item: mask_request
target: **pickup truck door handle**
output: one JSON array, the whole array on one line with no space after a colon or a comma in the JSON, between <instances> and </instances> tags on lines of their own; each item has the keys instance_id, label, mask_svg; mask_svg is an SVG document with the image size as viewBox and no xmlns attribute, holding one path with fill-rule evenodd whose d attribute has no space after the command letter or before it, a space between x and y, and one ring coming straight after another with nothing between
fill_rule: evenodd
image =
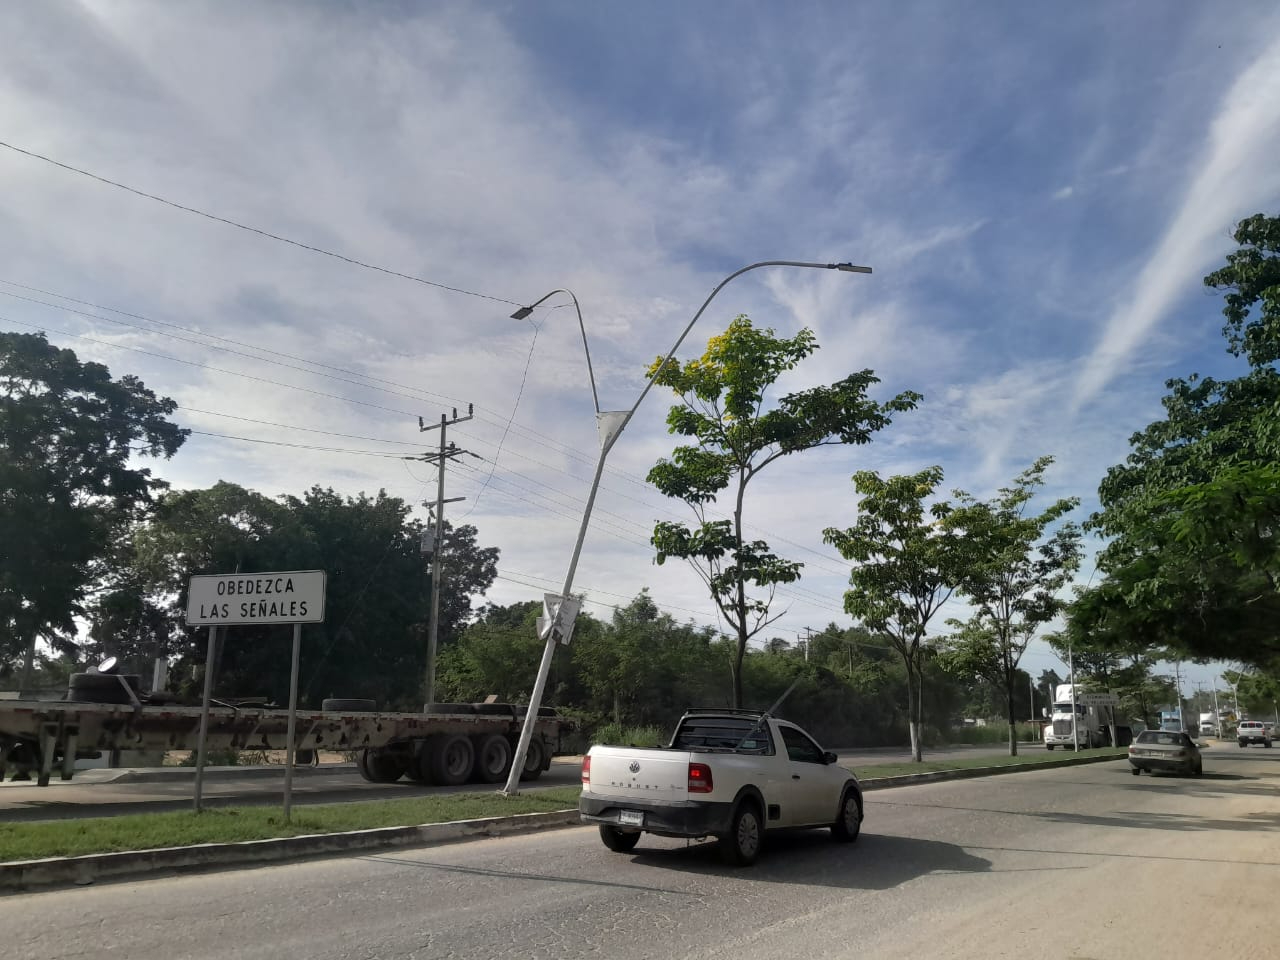
<instances>
[{"instance_id":1,"label":"pickup truck door handle","mask_svg":"<svg viewBox=\"0 0 1280 960\"><path fill-rule=\"evenodd\" d=\"M793 773L792 778L793 780L797 780L801 779L799 775Z\"/></svg>"}]
</instances>

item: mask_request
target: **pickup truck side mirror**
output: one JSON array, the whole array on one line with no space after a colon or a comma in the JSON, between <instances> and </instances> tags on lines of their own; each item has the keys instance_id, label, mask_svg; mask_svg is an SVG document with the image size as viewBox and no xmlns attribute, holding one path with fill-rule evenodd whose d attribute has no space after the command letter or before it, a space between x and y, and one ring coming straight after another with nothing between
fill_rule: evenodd
<instances>
[{"instance_id":1,"label":"pickup truck side mirror","mask_svg":"<svg viewBox=\"0 0 1280 960\"><path fill-rule=\"evenodd\" d=\"M1048 708L1044 707L1041 711L1043 717L1047 718L1050 716L1050 712Z\"/></svg>"},{"instance_id":2,"label":"pickup truck side mirror","mask_svg":"<svg viewBox=\"0 0 1280 960\"><path fill-rule=\"evenodd\" d=\"M828 751L823 753L823 763L829 765L838 762L838 756L833 752Z\"/></svg>"}]
</instances>

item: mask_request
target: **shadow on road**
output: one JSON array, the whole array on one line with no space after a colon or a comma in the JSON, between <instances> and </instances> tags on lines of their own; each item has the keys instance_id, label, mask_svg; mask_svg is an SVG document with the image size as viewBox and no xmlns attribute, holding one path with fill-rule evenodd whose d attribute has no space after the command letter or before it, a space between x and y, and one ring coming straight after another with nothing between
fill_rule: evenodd
<instances>
[{"instance_id":1,"label":"shadow on road","mask_svg":"<svg viewBox=\"0 0 1280 960\"><path fill-rule=\"evenodd\" d=\"M770 835L758 861L751 868L735 868L722 863L717 842L702 842L683 847L645 847L645 839L630 857L634 862L686 873L735 876L756 882L811 885L846 889L887 890L923 876L990 871L991 862L968 853L958 845L937 841L864 833L855 845L835 844L825 830Z\"/></svg>"}]
</instances>

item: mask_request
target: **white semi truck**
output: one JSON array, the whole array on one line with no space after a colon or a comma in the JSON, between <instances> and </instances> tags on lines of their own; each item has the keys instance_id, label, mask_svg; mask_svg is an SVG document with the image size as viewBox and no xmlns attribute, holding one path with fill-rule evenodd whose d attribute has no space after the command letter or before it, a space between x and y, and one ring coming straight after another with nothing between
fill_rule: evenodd
<instances>
[{"instance_id":1,"label":"white semi truck","mask_svg":"<svg viewBox=\"0 0 1280 960\"><path fill-rule=\"evenodd\" d=\"M1086 706L1077 702L1075 706L1075 739L1073 743L1073 689L1071 684L1060 684L1055 688L1054 701L1044 732L1044 741L1047 751L1059 746L1065 749L1082 749L1102 746L1109 742L1111 736L1109 728L1115 723L1112 707ZM1076 685L1076 697L1087 691L1081 686Z\"/></svg>"}]
</instances>

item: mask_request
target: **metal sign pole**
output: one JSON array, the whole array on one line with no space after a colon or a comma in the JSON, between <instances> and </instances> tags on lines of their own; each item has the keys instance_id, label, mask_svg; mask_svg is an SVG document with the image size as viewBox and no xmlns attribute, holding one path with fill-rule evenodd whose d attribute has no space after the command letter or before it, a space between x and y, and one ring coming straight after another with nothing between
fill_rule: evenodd
<instances>
[{"instance_id":1,"label":"metal sign pole","mask_svg":"<svg viewBox=\"0 0 1280 960\"><path fill-rule=\"evenodd\" d=\"M294 623L291 676L287 728L286 765L284 788L283 808L285 823L289 822L291 813L293 770L295 759L295 732L299 671L301 634L301 623Z\"/></svg>"},{"instance_id":2,"label":"metal sign pole","mask_svg":"<svg viewBox=\"0 0 1280 960\"><path fill-rule=\"evenodd\" d=\"M206 755L206 745L212 689L215 650L216 626L210 624L209 631L200 723L197 746L196 772L194 787L194 811L199 814L202 809L202 794L203 778Z\"/></svg>"}]
</instances>

